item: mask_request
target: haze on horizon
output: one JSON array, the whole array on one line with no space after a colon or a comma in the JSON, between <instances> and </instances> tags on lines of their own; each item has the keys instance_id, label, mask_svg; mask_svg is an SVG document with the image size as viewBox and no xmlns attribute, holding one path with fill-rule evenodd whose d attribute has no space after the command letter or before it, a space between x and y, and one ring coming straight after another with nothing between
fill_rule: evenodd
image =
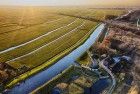
<instances>
[{"instance_id":1,"label":"haze on horizon","mask_svg":"<svg viewBox=\"0 0 140 94\"><path fill-rule=\"evenodd\" d=\"M79 5L77 6L82 5L83 7L83 5L87 6L89 5L96 6L100 6L98 7L103 6L117 6L115 7L120 6L126 6L124 7L131 6L140 6L140 1L138 0L0 0L0 5L11 5L9 6L13 5L30 6L74 6Z\"/></svg>"}]
</instances>

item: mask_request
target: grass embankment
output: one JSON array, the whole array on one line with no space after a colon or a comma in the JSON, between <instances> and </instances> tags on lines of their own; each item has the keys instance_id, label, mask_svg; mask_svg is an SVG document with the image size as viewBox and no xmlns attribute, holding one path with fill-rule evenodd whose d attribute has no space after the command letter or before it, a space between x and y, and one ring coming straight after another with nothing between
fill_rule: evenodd
<instances>
[{"instance_id":1,"label":"grass embankment","mask_svg":"<svg viewBox=\"0 0 140 94\"><path fill-rule=\"evenodd\" d=\"M84 37L80 39L77 43L73 45L69 48L68 48L59 54L55 56L48 61L37 67L33 69L32 70L25 73L19 76L6 85L6 88L12 88L12 86L13 86L19 82L24 80L33 75L39 72L44 69L49 67L54 64L60 59L69 53L73 50L75 49L86 41L90 35L96 28L97 27L99 26L97 25L98 26L94 27L90 30L91 31L86 34L85 35Z\"/></svg>"},{"instance_id":2,"label":"grass embankment","mask_svg":"<svg viewBox=\"0 0 140 94\"><path fill-rule=\"evenodd\" d=\"M77 59L77 61L80 65L84 65L85 66L89 64L90 63L90 59L86 51L82 56Z\"/></svg>"}]
</instances>

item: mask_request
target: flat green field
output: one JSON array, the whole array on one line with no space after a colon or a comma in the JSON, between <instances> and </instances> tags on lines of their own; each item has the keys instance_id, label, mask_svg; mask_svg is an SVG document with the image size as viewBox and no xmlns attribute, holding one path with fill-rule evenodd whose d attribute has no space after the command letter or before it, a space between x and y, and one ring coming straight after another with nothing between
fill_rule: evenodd
<instances>
[{"instance_id":1,"label":"flat green field","mask_svg":"<svg viewBox=\"0 0 140 94\"><path fill-rule=\"evenodd\" d=\"M15 69L26 71L21 69L24 67L28 68L26 69L31 69L38 66L39 65L43 64L60 53L68 49L72 46L74 45L80 40L88 33L91 32L89 31L100 23L96 22L93 22L77 18L59 15L59 13L69 14L74 15L78 15L88 17L92 17L98 19L104 20L106 15L113 15L117 16L125 12L121 10L110 10L104 9L106 10L99 9L77 8L67 8L61 7L63 8L51 7L19 7L21 8L13 7L6 7L8 8L1 7L0 10L0 61L1 63L5 63L9 65Z\"/></svg>"}]
</instances>

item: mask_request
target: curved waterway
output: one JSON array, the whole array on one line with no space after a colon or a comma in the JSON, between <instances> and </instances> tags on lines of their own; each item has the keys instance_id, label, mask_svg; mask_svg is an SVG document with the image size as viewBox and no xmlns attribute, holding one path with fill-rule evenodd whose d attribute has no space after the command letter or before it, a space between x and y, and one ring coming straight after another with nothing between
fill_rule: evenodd
<instances>
[{"instance_id":1,"label":"curved waterway","mask_svg":"<svg viewBox=\"0 0 140 94\"><path fill-rule=\"evenodd\" d=\"M74 61L78 58L90 48L95 42L99 37L103 30L105 26L105 24L102 24L98 26L90 36L85 42L86 43L84 43L70 53L61 59L56 63L49 68L45 69L45 70L38 73L39 74L34 75L31 77L22 82L18 85L14 86L8 93L9 94L27 94L29 93L38 87L42 85L57 75L70 66L70 65L75 64Z\"/></svg>"}]
</instances>

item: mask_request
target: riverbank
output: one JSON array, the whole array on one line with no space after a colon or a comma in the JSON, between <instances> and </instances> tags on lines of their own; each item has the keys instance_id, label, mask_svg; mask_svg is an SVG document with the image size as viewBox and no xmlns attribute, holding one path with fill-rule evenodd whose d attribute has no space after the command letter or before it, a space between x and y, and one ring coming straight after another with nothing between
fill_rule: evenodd
<instances>
[{"instance_id":1,"label":"riverbank","mask_svg":"<svg viewBox=\"0 0 140 94\"><path fill-rule=\"evenodd\" d=\"M33 73L37 72L43 69L41 68L43 67L44 68L49 65L48 64L48 63L46 64L45 62L46 65L44 66L43 64L42 67L39 66L39 69L35 69L31 71L27 74L24 74L22 75L18 78L14 80L9 84L8 83L7 87L12 87L13 86L20 81L21 81L27 78L28 77L33 75ZM93 31L95 28L95 26L83 39L84 39L84 41L80 41L77 43L81 42L79 43L83 43L89 36ZM64 53L61 55L66 55ZM54 61L54 60L55 59L51 60ZM55 60L57 60L56 58ZM97 27L96 26L96 28L97 28ZM51 63L49 63L49 64L50 64ZM20 78L20 79L19 80L19 78Z\"/></svg>"},{"instance_id":2,"label":"riverbank","mask_svg":"<svg viewBox=\"0 0 140 94\"><path fill-rule=\"evenodd\" d=\"M140 88L140 84L139 80L140 80L139 74L140 62L139 64L140 60L139 53L140 48L139 43L140 45L140 39L139 35L135 34L130 30L131 31L123 30L122 30L118 28L112 28L111 26L110 31L114 31L115 32L115 36L112 41L111 43L111 47L112 49L116 49L120 54L124 54L129 55L132 59L132 61L133 65L128 69L123 71L123 73L122 73L118 76L117 77L117 85L115 90L114 93L115 94L121 93L122 94L126 93L130 94L134 94L133 92L137 92L138 93L134 93L137 94L140 92L138 88ZM131 89L134 88L136 89ZM114 42L115 41L117 42Z\"/></svg>"},{"instance_id":3,"label":"riverbank","mask_svg":"<svg viewBox=\"0 0 140 94\"><path fill-rule=\"evenodd\" d=\"M8 93L13 94L18 93L23 94L28 93L32 91L38 87L39 87L45 83L50 80L54 77L60 73L64 70L68 68L70 65L75 64L75 60L78 58L90 48L96 41L99 37L99 36L102 32L103 28L104 30L105 24L102 24L97 28L96 29L84 43L76 49L61 59L56 63L50 67L45 69L45 70L42 71L37 74L30 77L24 81L20 83L21 84L15 86L11 89L10 89Z\"/></svg>"},{"instance_id":4,"label":"riverbank","mask_svg":"<svg viewBox=\"0 0 140 94\"><path fill-rule=\"evenodd\" d=\"M51 93L55 94L55 93L60 91L62 94L66 94L66 92L69 92L71 94L78 93L82 94L80 93L91 94L93 92L97 94L98 94L103 91L106 87L111 82L108 82L109 79L108 78L104 79L99 79L99 74L97 74L97 71L91 70L85 67L77 66L71 66L60 74L53 78L53 79L46 83L42 86L38 88L32 92L30 93L33 94L53 94ZM103 81L104 85L101 86L101 85ZM67 87L63 87L64 84ZM92 91L89 91L90 87ZM98 90L98 91L96 90L97 88ZM106 86L104 86L105 84ZM100 85L100 89L99 87ZM57 88L57 92L56 90Z\"/></svg>"},{"instance_id":5,"label":"riverbank","mask_svg":"<svg viewBox=\"0 0 140 94\"><path fill-rule=\"evenodd\" d=\"M93 31L94 30L100 25L95 26L97 27L93 27L91 31L89 31L89 33L85 35L85 37L80 40L74 45L68 49L56 56L47 62L29 71L28 72L21 75L12 81L8 84L7 83L6 88L10 88L19 82L24 80L33 75L39 72L45 68L49 67L54 64L60 59L65 56L65 55L69 53L80 45L85 42Z\"/></svg>"}]
</instances>

